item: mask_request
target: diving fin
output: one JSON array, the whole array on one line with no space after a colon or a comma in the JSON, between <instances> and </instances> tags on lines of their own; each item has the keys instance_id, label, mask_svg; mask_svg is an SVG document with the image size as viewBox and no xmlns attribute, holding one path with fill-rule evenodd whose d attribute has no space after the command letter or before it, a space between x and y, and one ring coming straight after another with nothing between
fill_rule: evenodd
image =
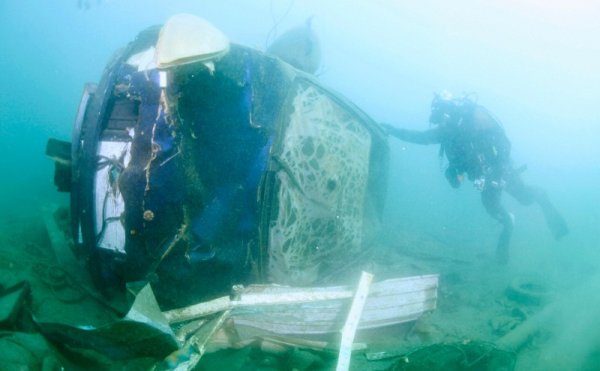
<instances>
[{"instance_id":1,"label":"diving fin","mask_svg":"<svg viewBox=\"0 0 600 371\"><path fill-rule=\"evenodd\" d=\"M544 210L544 213L548 227L556 240L559 240L568 234L569 230L566 222L562 216L556 210L552 208L551 210Z\"/></svg>"}]
</instances>

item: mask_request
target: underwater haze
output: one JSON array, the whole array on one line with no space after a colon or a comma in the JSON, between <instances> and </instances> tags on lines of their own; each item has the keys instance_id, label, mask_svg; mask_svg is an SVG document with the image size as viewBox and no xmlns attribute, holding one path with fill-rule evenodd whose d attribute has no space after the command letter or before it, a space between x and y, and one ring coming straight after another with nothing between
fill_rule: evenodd
<instances>
[{"instance_id":1,"label":"underwater haze","mask_svg":"<svg viewBox=\"0 0 600 371\"><path fill-rule=\"evenodd\" d=\"M245 1L171 0L55 0L51 1L1 0L0 5L0 138L2 181L0 188L0 220L4 225L36 215L43 204L67 204L68 196L57 193L53 184L54 163L43 154L48 137L70 141L73 121L85 82L98 82L110 56L148 26L164 23L169 16L183 12L198 15L222 30L234 42L264 50L274 36L313 17L312 25L320 38L322 65L316 75L327 86L349 98L376 121L416 130L427 130L430 102L436 92L475 93L479 103L488 108L501 122L512 144L512 156L517 166L527 165L523 180L543 187L569 224L570 234L558 242L553 239L538 208L523 206L506 196L503 203L516 216L510 263L505 269L510 275L532 273L570 288L555 320L556 334L539 354L547 354L538 364L545 370L557 348L570 356L556 362L579 370L600 347L600 328L600 317L596 315L600 297L600 95L600 3L589 0L419 1L259 0ZM389 230L408 230L440 240L448 247L447 255L478 256L491 261L500 226L486 214L477 191L467 182L457 191L448 185L440 165L437 146L417 146L390 138L390 174L384 223Z\"/></svg>"}]
</instances>

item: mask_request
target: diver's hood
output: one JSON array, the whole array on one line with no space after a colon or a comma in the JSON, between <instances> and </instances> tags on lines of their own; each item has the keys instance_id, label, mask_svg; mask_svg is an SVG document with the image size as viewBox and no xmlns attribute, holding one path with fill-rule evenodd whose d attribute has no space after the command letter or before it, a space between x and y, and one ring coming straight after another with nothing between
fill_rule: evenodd
<instances>
[{"instance_id":1,"label":"diver's hood","mask_svg":"<svg viewBox=\"0 0 600 371\"><path fill-rule=\"evenodd\" d=\"M296 68L308 73L313 74L318 70L321 64L321 53L319 40L311 25L312 17L306 21L304 25L294 28L286 32L275 40L268 48L266 52L277 57Z\"/></svg>"},{"instance_id":2,"label":"diver's hood","mask_svg":"<svg viewBox=\"0 0 600 371\"><path fill-rule=\"evenodd\" d=\"M181 14L171 17L162 28L156 46L156 64L158 68L164 69L190 63L201 62L209 62L222 56L229 50L229 42L226 36L219 30L211 24L201 18L188 14Z\"/></svg>"}]
</instances>

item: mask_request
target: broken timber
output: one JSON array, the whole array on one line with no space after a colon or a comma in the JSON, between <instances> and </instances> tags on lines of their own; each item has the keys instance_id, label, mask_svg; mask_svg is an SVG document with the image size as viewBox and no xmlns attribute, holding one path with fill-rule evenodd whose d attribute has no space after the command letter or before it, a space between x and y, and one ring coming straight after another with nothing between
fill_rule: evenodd
<instances>
[{"instance_id":1,"label":"broken timber","mask_svg":"<svg viewBox=\"0 0 600 371\"><path fill-rule=\"evenodd\" d=\"M342 330L342 334L337 366L335 371L345 371L349 370L351 353L355 335L361 315L365 305L371 283L373 279L373 274L363 271L348 315L346 321Z\"/></svg>"},{"instance_id":2,"label":"broken timber","mask_svg":"<svg viewBox=\"0 0 600 371\"><path fill-rule=\"evenodd\" d=\"M187 307L164 312L166 318L172 324L200 318L227 310L231 310L230 316L237 326L247 326L277 334L317 334L336 333L341 330L355 292L347 286L302 288L273 285L251 285L238 291L235 299L224 297ZM423 313L435 310L437 298L438 275L426 275L389 279L372 284L357 329L377 328L417 320Z\"/></svg>"}]
</instances>

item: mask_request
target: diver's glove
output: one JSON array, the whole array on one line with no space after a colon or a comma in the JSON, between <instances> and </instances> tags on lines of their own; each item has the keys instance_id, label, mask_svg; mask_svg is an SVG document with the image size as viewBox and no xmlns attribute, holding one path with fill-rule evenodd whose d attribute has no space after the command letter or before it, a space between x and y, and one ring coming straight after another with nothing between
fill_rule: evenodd
<instances>
[{"instance_id":1,"label":"diver's glove","mask_svg":"<svg viewBox=\"0 0 600 371\"><path fill-rule=\"evenodd\" d=\"M478 191L482 191L488 187L497 189L501 190L505 188L506 186L506 181L502 179L496 180L492 180L488 181L484 176L481 176L473 181L473 185Z\"/></svg>"},{"instance_id":2,"label":"diver's glove","mask_svg":"<svg viewBox=\"0 0 600 371\"><path fill-rule=\"evenodd\" d=\"M445 172L445 176L449 183L453 188L459 188L461 184L464 179L464 177L463 173L459 172L456 167L452 166L448 166L448 167Z\"/></svg>"},{"instance_id":3,"label":"diver's glove","mask_svg":"<svg viewBox=\"0 0 600 371\"><path fill-rule=\"evenodd\" d=\"M393 131L393 129L394 129L392 125L385 123L380 123L380 127L384 130L383 131L386 135L390 135Z\"/></svg>"},{"instance_id":4,"label":"diver's glove","mask_svg":"<svg viewBox=\"0 0 600 371\"><path fill-rule=\"evenodd\" d=\"M486 180L484 176L478 178L473 181L473 184L476 189L481 192L485 189L486 185Z\"/></svg>"},{"instance_id":5,"label":"diver's glove","mask_svg":"<svg viewBox=\"0 0 600 371\"><path fill-rule=\"evenodd\" d=\"M404 129L401 129L387 123L380 123L380 125L385 133L387 135L391 135L400 138L402 138L402 134L404 131Z\"/></svg>"}]
</instances>

